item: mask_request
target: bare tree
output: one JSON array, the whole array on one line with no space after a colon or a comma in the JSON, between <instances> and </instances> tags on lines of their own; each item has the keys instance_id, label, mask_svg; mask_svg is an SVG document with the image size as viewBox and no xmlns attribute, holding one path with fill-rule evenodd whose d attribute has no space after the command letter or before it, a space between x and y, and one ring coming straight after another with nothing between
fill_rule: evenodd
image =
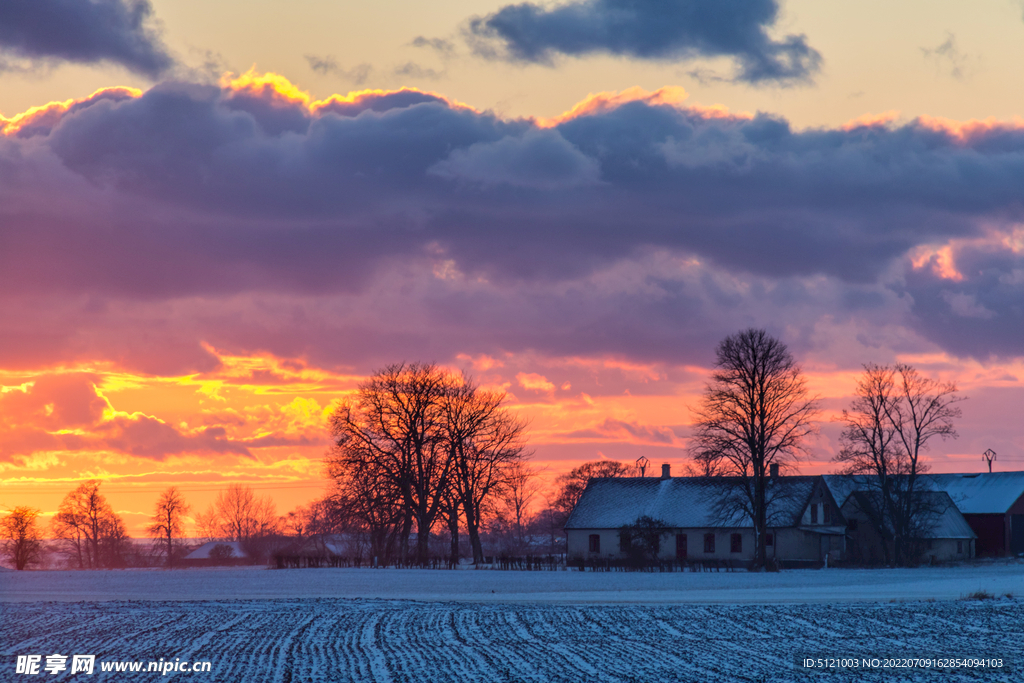
<instances>
[{"instance_id":1,"label":"bare tree","mask_svg":"<svg viewBox=\"0 0 1024 683\"><path fill-rule=\"evenodd\" d=\"M99 490L101 482L93 480L81 484L64 498L51 524L54 537L63 542L71 555L77 559L78 568L98 568L102 566L115 566L121 562L120 554L124 551L127 538L123 522L116 514Z\"/></svg>"},{"instance_id":2,"label":"bare tree","mask_svg":"<svg viewBox=\"0 0 1024 683\"><path fill-rule=\"evenodd\" d=\"M755 534L755 567L764 568L767 559L765 541L768 519L767 483L770 465L788 466L804 453L806 438L814 432L818 406L818 399L809 397L800 369L784 344L760 329L748 329L726 338L717 346L715 368L699 407L694 410L694 433L691 453L695 460L719 465L724 473L737 476L743 485Z\"/></svg>"},{"instance_id":3,"label":"bare tree","mask_svg":"<svg viewBox=\"0 0 1024 683\"><path fill-rule=\"evenodd\" d=\"M461 503L475 564L482 563L484 558L480 535L480 529L486 500L507 485L511 467L523 462L526 453L524 441L525 423L502 407L506 394L480 391L467 377L449 377L443 402L445 438L453 465L453 487Z\"/></svg>"},{"instance_id":4,"label":"bare tree","mask_svg":"<svg viewBox=\"0 0 1024 683\"><path fill-rule=\"evenodd\" d=\"M175 539L179 538L183 535L184 525L184 516L189 512L190 508L176 486L171 486L162 493L156 504L152 523L147 527L147 531L152 537L160 540L163 544L166 556L166 562L169 567L173 564Z\"/></svg>"},{"instance_id":5,"label":"bare tree","mask_svg":"<svg viewBox=\"0 0 1024 683\"><path fill-rule=\"evenodd\" d=\"M845 426L841 438L842 448L834 460L844 465L843 472L849 474L867 474L876 494L857 498L865 505L876 509L863 510L882 538L892 534L895 563L903 565L913 559L915 544L940 510L933 509L937 499L922 490L919 477L929 470L921 458L931 438L957 438L954 422L962 414L956 404L963 400L954 383L945 383L922 376L917 370L906 364L898 363L892 366L866 365L850 408L842 413L841 421ZM883 552L886 564L891 560L888 546L883 541Z\"/></svg>"},{"instance_id":6,"label":"bare tree","mask_svg":"<svg viewBox=\"0 0 1024 683\"><path fill-rule=\"evenodd\" d=\"M394 547L404 521L407 517L403 507L403 499L394 477L380 470L380 463L368 454L358 455L358 442L346 441L344 446L335 445L329 453L326 462L327 476L334 480L334 487L326 502L328 512L335 520L338 527L345 527L364 533L368 536L370 557L378 563L387 564L393 560Z\"/></svg>"},{"instance_id":7,"label":"bare tree","mask_svg":"<svg viewBox=\"0 0 1024 683\"><path fill-rule=\"evenodd\" d=\"M537 470L523 461L513 462L507 469L504 486L501 491L501 497L511 528L514 549L517 554L521 554L528 545L527 538L530 520L529 507L540 490L540 485L537 481Z\"/></svg>"},{"instance_id":8,"label":"bare tree","mask_svg":"<svg viewBox=\"0 0 1024 683\"><path fill-rule=\"evenodd\" d=\"M576 505L590 480L595 478L635 476L636 472L635 467L617 461L605 460L588 462L556 477L556 484L559 490L552 507L561 512L563 524Z\"/></svg>"},{"instance_id":9,"label":"bare tree","mask_svg":"<svg viewBox=\"0 0 1024 683\"><path fill-rule=\"evenodd\" d=\"M221 539L221 523L219 519L215 503L211 503L205 511L197 514L194 521L195 525L195 534L197 538L207 541L211 541Z\"/></svg>"},{"instance_id":10,"label":"bare tree","mask_svg":"<svg viewBox=\"0 0 1024 683\"><path fill-rule=\"evenodd\" d=\"M330 497L315 500L304 506L299 506L285 515L283 524L285 533L300 540L308 540L323 557L328 554L327 543L330 535L339 532L343 526L342 520L335 512L335 508L332 504Z\"/></svg>"},{"instance_id":11,"label":"bare tree","mask_svg":"<svg viewBox=\"0 0 1024 683\"><path fill-rule=\"evenodd\" d=\"M722 476L726 470L721 459L712 453L700 452L694 452L691 457L691 462L684 465L684 472L686 476L693 477L713 477Z\"/></svg>"},{"instance_id":12,"label":"bare tree","mask_svg":"<svg viewBox=\"0 0 1024 683\"><path fill-rule=\"evenodd\" d=\"M331 416L331 428L335 446L331 456L342 470L356 471L367 461L374 462L375 473L388 479L390 485L400 493L406 513L401 533L400 559L404 562L412 521L417 525L416 560L422 565L428 561L430 532L440 512L452 472L452 460L444 429L444 396L450 382L448 377L434 365L404 364L390 365L359 386L357 401L342 404Z\"/></svg>"},{"instance_id":13,"label":"bare tree","mask_svg":"<svg viewBox=\"0 0 1024 683\"><path fill-rule=\"evenodd\" d=\"M0 522L0 534L2 534L4 557L18 570L23 570L32 565L40 563L42 547L36 519L41 512L37 509L26 506L16 506Z\"/></svg>"},{"instance_id":14,"label":"bare tree","mask_svg":"<svg viewBox=\"0 0 1024 683\"><path fill-rule=\"evenodd\" d=\"M239 484L230 484L226 490L219 493L214 505L220 526L221 535L234 541L243 542L269 534L277 530L276 508L269 496L259 497L250 486Z\"/></svg>"},{"instance_id":15,"label":"bare tree","mask_svg":"<svg viewBox=\"0 0 1024 683\"><path fill-rule=\"evenodd\" d=\"M112 568L126 566L129 553L131 549L131 544L124 521L111 510L111 514L104 518L101 525L100 547L100 565Z\"/></svg>"}]
</instances>

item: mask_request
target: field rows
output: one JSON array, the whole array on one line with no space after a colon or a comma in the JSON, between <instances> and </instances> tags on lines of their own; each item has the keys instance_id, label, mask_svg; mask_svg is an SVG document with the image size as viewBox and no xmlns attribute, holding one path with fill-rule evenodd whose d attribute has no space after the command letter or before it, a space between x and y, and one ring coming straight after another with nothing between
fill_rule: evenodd
<instances>
[{"instance_id":1,"label":"field rows","mask_svg":"<svg viewBox=\"0 0 1024 683\"><path fill-rule=\"evenodd\" d=\"M744 681L1021 680L1020 673L967 672L955 675L931 672L895 677L881 673L811 674L793 669L795 654L931 655L1021 654L1024 637L1024 600L878 604L735 606L563 606L442 603L369 600L305 599L285 600L200 602L25 603L4 605L0 619L0 646L3 652L3 680L10 680L17 654L96 654L98 660L211 660L212 673L177 673L171 679L215 681L377 681L381 682L516 681ZM152 681L162 677L156 673L98 673L82 680ZM80 678L67 672L44 680Z\"/></svg>"}]
</instances>

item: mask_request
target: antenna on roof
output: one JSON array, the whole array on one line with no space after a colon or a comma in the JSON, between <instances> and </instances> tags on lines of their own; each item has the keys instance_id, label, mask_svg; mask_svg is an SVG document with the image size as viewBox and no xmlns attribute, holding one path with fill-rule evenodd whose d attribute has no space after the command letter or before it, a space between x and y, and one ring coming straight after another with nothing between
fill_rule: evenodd
<instances>
[{"instance_id":1,"label":"antenna on roof","mask_svg":"<svg viewBox=\"0 0 1024 683\"><path fill-rule=\"evenodd\" d=\"M640 456L635 462L636 467L640 473L640 477L644 477L646 469L649 464L649 460L644 456Z\"/></svg>"},{"instance_id":2,"label":"antenna on roof","mask_svg":"<svg viewBox=\"0 0 1024 683\"><path fill-rule=\"evenodd\" d=\"M983 459L987 461L988 465L988 470L990 474L992 471L992 462L997 459L997 455L995 451L991 449L987 449L983 454Z\"/></svg>"}]
</instances>

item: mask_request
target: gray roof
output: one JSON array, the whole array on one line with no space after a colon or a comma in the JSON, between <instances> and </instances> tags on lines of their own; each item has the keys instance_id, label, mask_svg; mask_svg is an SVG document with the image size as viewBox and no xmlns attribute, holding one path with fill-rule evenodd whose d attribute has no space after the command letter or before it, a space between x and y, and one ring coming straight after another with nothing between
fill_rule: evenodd
<instances>
[{"instance_id":1,"label":"gray roof","mask_svg":"<svg viewBox=\"0 0 1024 683\"><path fill-rule=\"evenodd\" d=\"M723 511L721 502L731 495L736 495L740 479L731 477L680 477L664 479L652 477L630 478L597 478L590 481L565 525L565 529L612 529L633 523L641 515L663 520L669 528L752 527L748 516L738 511ZM780 477L769 481L769 525L775 527L796 526L819 477L815 476Z\"/></svg>"},{"instance_id":2,"label":"gray roof","mask_svg":"<svg viewBox=\"0 0 1024 683\"><path fill-rule=\"evenodd\" d=\"M837 505L841 508L844 506L850 494L857 490L867 482L868 477L864 475L823 475L823 479L826 485L829 489Z\"/></svg>"},{"instance_id":3,"label":"gray roof","mask_svg":"<svg viewBox=\"0 0 1024 683\"><path fill-rule=\"evenodd\" d=\"M919 476L922 488L947 492L961 514L1005 514L1016 501L1024 495L1024 472L1000 472L996 473L946 474L926 474ZM870 490L870 482L875 478L870 475L824 475L824 479L838 505L842 507L851 493L856 490Z\"/></svg>"},{"instance_id":4,"label":"gray roof","mask_svg":"<svg viewBox=\"0 0 1024 683\"><path fill-rule=\"evenodd\" d=\"M1024 471L1012 472L981 473L973 474L928 474L927 478L934 489L944 491L949 495L962 514L1005 514L1017 500L1024 496Z\"/></svg>"},{"instance_id":5,"label":"gray roof","mask_svg":"<svg viewBox=\"0 0 1024 683\"><path fill-rule=\"evenodd\" d=\"M921 537L928 539L967 539L976 538L975 534L948 494L942 491L934 491L926 490L920 492L924 499L924 505L927 510L934 511L935 516L930 521L930 528L924 531ZM877 508L879 493L876 489L863 489L853 490L850 495L854 500L851 505L863 508L867 505ZM892 534L892 525L887 520L887 528ZM876 501L873 505L868 501L872 500Z\"/></svg>"},{"instance_id":6,"label":"gray roof","mask_svg":"<svg viewBox=\"0 0 1024 683\"><path fill-rule=\"evenodd\" d=\"M925 537L936 539L955 539L976 538L976 535L962 515L949 495L945 492L937 491L931 493L938 499L941 495L948 503L942 513L938 515L932 526L931 533Z\"/></svg>"}]
</instances>

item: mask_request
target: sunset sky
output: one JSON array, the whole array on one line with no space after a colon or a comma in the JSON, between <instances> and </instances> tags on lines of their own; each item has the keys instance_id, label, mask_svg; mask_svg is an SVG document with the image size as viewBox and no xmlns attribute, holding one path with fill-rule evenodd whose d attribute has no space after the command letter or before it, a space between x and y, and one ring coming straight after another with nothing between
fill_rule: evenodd
<instances>
[{"instance_id":1,"label":"sunset sky","mask_svg":"<svg viewBox=\"0 0 1024 683\"><path fill-rule=\"evenodd\" d=\"M928 455L934 471L982 471L984 449L997 451L996 470L1024 470L1024 69L1024 5L1016 0L863 2L746 0L587 0L538 5L472 1L365 3L313 0L9 0L0 11L0 509L27 503L50 513L77 482L96 477L133 534L140 535L159 492L173 482L200 512L227 483L243 482L273 496L282 514L322 493L327 414L373 370L396 361L432 361L509 392L509 405L529 420L533 458L547 480L581 462L600 458L684 465L689 423L721 338L748 326L764 327L790 346L826 410L804 473L832 472L839 428L831 421L847 404L862 364L905 361L937 379L955 381L966 397L957 440L933 443Z\"/></svg>"}]
</instances>

